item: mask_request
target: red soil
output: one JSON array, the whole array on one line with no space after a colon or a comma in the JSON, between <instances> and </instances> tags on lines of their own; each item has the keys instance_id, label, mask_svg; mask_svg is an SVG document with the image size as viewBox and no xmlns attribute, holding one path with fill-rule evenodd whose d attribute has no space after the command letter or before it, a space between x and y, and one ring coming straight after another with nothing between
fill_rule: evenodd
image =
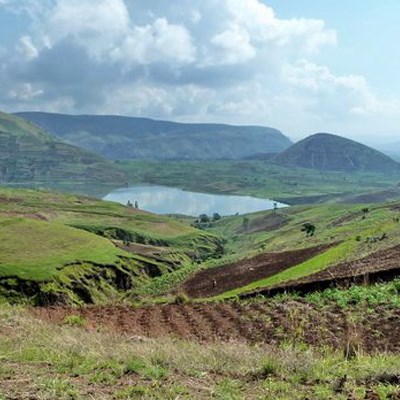
<instances>
[{"instance_id":1,"label":"red soil","mask_svg":"<svg viewBox=\"0 0 400 400\"><path fill-rule=\"evenodd\" d=\"M353 322L349 325L347 321L352 319L344 311L333 306L318 309L312 305L297 301L289 301L279 304L259 300L250 302L202 303L178 305L161 305L139 308L127 307L43 308L32 309L32 313L38 318L53 323L62 324L66 315L80 315L86 320L86 328L113 332L139 340L150 338L174 337L200 341L239 341L251 343L277 344L293 340L314 345L327 345L343 348L352 335L357 337L358 344L366 351L400 351L400 344L398 328L400 321L400 310L396 308L381 307L372 314L361 311L356 314L361 316L357 324Z\"/></svg>"},{"instance_id":2,"label":"red soil","mask_svg":"<svg viewBox=\"0 0 400 400\"><path fill-rule=\"evenodd\" d=\"M333 244L279 253L265 253L254 257L219 267L203 270L197 273L183 284L182 289L190 298L201 298L214 296L236 288L244 286L252 282L272 276L286 269L303 262L327 250Z\"/></svg>"}]
</instances>

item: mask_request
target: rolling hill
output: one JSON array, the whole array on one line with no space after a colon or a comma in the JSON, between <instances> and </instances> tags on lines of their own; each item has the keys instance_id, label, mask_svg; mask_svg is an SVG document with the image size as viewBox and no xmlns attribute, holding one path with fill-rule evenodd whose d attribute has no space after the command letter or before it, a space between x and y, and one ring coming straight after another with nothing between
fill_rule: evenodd
<instances>
[{"instance_id":1,"label":"rolling hill","mask_svg":"<svg viewBox=\"0 0 400 400\"><path fill-rule=\"evenodd\" d=\"M291 141L279 131L272 128L257 126L235 126L219 124L188 124L154 120L145 118L114 116L68 115L37 112L21 112L16 114L40 126L52 134L69 143L95 152L109 159L117 160L140 159L154 159L161 160L182 159L193 160L220 159L239 159L258 153L277 153L286 149L291 145Z\"/></svg>"},{"instance_id":2,"label":"rolling hill","mask_svg":"<svg viewBox=\"0 0 400 400\"><path fill-rule=\"evenodd\" d=\"M42 185L53 187L60 187L64 185L72 185L76 188L87 185L93 185L122 184L125 180L125 175L114 167L112 163L93 153L62 142L31 123L17 116L0 112L0 184L19 184Z\"/></svg>"},{"instance_id":3,"label":"rolling hill","mask_svg":"<svg viewBox=\"0 0 400 400\"><path fill-rule=\"evenodd\" d=\"M296 167L330 171L344 171L348 172L357 171L382 172L400 172L400 165L389 157L378 151L362 144L333 134L323 133L317 133L306 138L296 143L273 159L273 163L283 166Z\"/></svg>"},{"instance_id":4,"label":"rolling hill","mask_svg":"<svg viewBox=\"0 0 400 400\"><path fill-rule=\"evenodd\" d=\"M40 190L4 189L0 188L0 297L19 302L23 297L36 304L62 303L66 304L99 303L133 294L153 278L179 269L184 265L216 255L222 250L221 242L213 235L196 229L172 219L112 203L91 198Z\"/></svg>"}]
</instances>

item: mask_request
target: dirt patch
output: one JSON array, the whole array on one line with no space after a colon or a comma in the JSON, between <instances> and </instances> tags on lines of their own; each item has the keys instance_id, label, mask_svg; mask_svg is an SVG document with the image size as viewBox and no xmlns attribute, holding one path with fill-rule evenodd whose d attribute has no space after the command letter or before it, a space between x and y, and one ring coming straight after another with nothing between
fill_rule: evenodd
<instances>
[{"instance_id":1,"label":"dirt patch","mask_svg":"<svg viewBox=\"0 0 400 400\"><path fill-rule=\"evenodd\" d=\"M6 217L22 217L22 218L38 220L44 221L48 221L48 218L41 214L35 213L22 213L7 211L3 211L5 212L1 212L0 214L5 216Z\"/></svg>"},{"instance_id":2,"label":"dirt patch","mask_svg":"<svg viewBox=\"0 0 400 400\"><path fill-rule=\"evenodd\" d=\"M0 204L15 203L22 203L24 200L21 198L16 198L0 196Z\"/></svg>"},{"instance_id":3,"label":"dirt patch","mask_svg":"<svg viewBox=\"0 0 400 400\"><path fill-rule=\"evenodd\" d=\"M134 243L125 244L121 241L113 240L113 243L118 247L128 252L145 256L160 256L161 254L165 254L169 252L170 251L168 248Z\"/></svg>"},{"instance_id":4,"label":"dirt patch","mask_svg":"<svg viewBox=\"0 0 400 400\"><path fill-rule=\"evenodd\" d=\"M383 190L383 191L367 193L344 198L342 202L345 203L354 204L361 203L359 204L374 203L381 203L395 200L399 199L400 195L399 191L387 190Z\"/></svg>"},{"instance_id":5,"label":"dirt patch","mask_svg":"<svg viewBox=\"0 0 400 400\"><path fill-rule=\"evenodd\" d=\"M350 222L357 218L362 216L364 212L360 211L358 212L353 212L338 218L329 225L332 227L337 227Z\"/></svg>"},{"instance_id":6,"label":"dirt patch","mask_svg":"<svg viewBox=\"0 0 400 400\"><path fill-rule=\"evenodd\" d=\"M203 270L197 273L183 284L182 289L190 298L198 298L215 296L230 290L241 287L261 279L267 278L293 266L301 263L325 251L334 245L333 244L279 253L266 253L230 264L215 268Z\"/></svg>"},{"instance_id":7,"label":"dirt patch","mask_svg":"<svg viewBox=\"0 0 400 400\"><path fill-rule=\"evenodd\" d=\"M273 213L266 216L251 221L247 229L240 227L237 232L240 233L248 233L267 232L279 229L288 223L288 218L278 213Z\"/></svg>"},{"instance_id":8,"label":"dirt patch","mask_svg":"<svg viewBox=\"0 0 400 400\"><path fill-rule=\"evenodd\" d=\"M83 317L88 330L112 331L138 341L148 338L172 337L189 339L203 342L236 341L254 344L261 343L275 345L292 341L314 345L328 345L343 349L349 339L349 332L357 338L357 345L367 352L386 351L400 351L400 338L398 328L400 321L400 309L393 307L379 306L372 312L366 313L360 304L359 309L345 310L340 309L334 304L320 308L314 305L301 301L272 302L267 299L247 302L202 303L178 305L172 304L139 308L125 307L46 308L37 308L30 310L36 317L52 323L63 324L64 318L69 315L78 315ZM356 320L352 318L353 314L358 316Z\"/></svg>"},{"instance_id":9,"label":"dirt patch","mask_svg":"<svg viewBox=\"0 0 400 400\"><path fill-rule=\"evenodd\" d=\"M345 287L355 283L363 283L367 284L378 281L390 280L400 276L400 244L396 246L376 252L358 260L341 263L314 274L273 287L259 290L251 293L244 294L243 297L249 297L261 294L273 294L285 291L298 291L303 293L317 290L321 290L331 286L340 286Z\"/></svg>"}]
</instances>

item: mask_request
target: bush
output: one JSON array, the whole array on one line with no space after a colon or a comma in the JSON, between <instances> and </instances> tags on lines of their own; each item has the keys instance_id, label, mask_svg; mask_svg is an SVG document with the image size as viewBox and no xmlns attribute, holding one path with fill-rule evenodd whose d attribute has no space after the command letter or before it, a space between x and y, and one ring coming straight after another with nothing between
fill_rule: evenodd
<instances>
[{"instance_id":1,"label":"bush","mask_svg":"<svg viewBox=\"0 0 400 400\"><path fill-rule=\"evenodd\" d=\"M175 296L174 304L180 305L185 304L191 303L190 302L190 298L184 293L180 293Z\"/></svg>"},{"instance_id":2,"label":"bush","mask_svg":"<svg viewBox=\"0 0 400 400\"><path fill-rule=\"evenodd\" d=\"M64 324L74 326L84 326L86 322L85 318L81 316L77 315L67 315L66 317L65 315L64 321L63 319Z\"/></svg>"}]
</instances>

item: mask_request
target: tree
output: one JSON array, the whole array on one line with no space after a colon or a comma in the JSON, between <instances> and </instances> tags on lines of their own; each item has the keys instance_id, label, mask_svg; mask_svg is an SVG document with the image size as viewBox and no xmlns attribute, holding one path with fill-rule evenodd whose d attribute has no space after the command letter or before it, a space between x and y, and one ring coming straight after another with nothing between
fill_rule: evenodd
<instances>
[{"instance_id":1,"label":"tree","mask_svg":"<svg viewBox=\"0 0 400 400\"><path fill-rule=\"evenodd\" d=\"M199 217L199 222L202 223L206 223L210 222L210 219L207 214L201 214Z\"/></svg>"},{"instance_id":2,"label":"tree","mask_svg":"<svg viewBox=\"0 0 400 400\"><path fill-rule=\"evenodd\" d=\"M308 237L310 237L314 236L316 228L314 225L308 222L302 225L302 227L301 231L306 233L307 238Z\"/></svg>"},{"instance_id":3,"label":"tree","mask_svg":"<svg viewBox=\"0 0 400 400\"><path fill-rule=\"evenodd\" d=\"M221 215L220 217L219 213L214 213L213 216L213 221L217 221L221 219Z\"/></svg>"}]
</instances>

